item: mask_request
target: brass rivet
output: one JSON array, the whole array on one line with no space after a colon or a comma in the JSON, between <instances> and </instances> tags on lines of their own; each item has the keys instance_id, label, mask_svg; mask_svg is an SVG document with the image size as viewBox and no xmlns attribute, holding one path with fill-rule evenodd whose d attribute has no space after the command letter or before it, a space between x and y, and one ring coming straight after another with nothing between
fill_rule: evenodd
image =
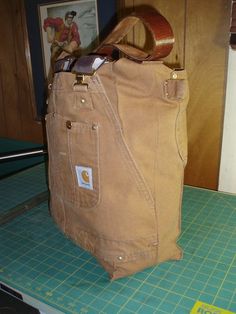
<instances>
[{"instance_id":1,"label":"brass rivet","mask_svg":"<svg viewBox=\"0 0 236 314\"><path fill-rule=\"evenodd\" d=\"M97 130L98 126L95 124L92 125L92 130Z\"/></svg>"},{"instance_id":2,"label":"brass rivet","mask_svg":"<svg viewBox=\"0 0 236 314\"><path fill-rule=\"evenodd\" d=\"M124 257L120 256L119 255L118 260L122 260L123 258Z\"/></svg>"},{"instance_id":3,"label":"brass rivet","mask_svg":"<svg viewBox=\"0 0 236 314\"><path fill-rule=\"evenodd\" d=\"M72 122L70 121L66 121L66 127L69 129L73 128L72 127Z\"/></svg>"},{"instance_id":4,"label":"brass rivet","mask_svg":"<svg viewBox=\"0 0 236 314\"><path fill-rule=\"evenodd\" d=\"M176 73L174 73L176 72L172 73L172 77L173 79L177 79L177 77L178 77Z\"/></svg>"},{"instance_id":5,"label":"brass rivet","mask_svg":"<svg viewBox=\"0 0 236 314\"><path fill-rule=\"evenodd\" d=\"M80 99L82 100L80 100L82 104L83 104L87 101L83 98Z\"/></svg>"}]
</instances>

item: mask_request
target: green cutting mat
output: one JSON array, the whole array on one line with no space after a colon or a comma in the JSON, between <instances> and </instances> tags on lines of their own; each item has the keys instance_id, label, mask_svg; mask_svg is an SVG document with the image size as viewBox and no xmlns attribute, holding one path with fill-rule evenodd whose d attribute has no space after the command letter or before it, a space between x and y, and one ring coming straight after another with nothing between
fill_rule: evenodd
<instances>
[{"instance_id":1,"label":"green cutting mat","mask_svg":"<svg viewBox=\"0 0 236 314\"><path fill-rule=\"evenodd\" d=\"M33 167L19 172L14 175L9 176L0 180L0 217L19 204L24 202L31 198L40 194L48 189L47 185L46 170L46 165L44 162Z\"/></svg>"},{"instance_id":2,"label":"green cutting mat","mask_svg":"<svg viewBox=\"0 0 236 314\"><path fill-rule=\"evenodd\" d=\"M182 234L179 241L184 251L184 257L182 261L172 261L147 269L132 276L111 282L107 275L92 256L75 245L61 234L48 213L47 202L42 204L0 228L0 280L18 290L54 307L65 313L102 313L113 314L117 313L170 314L175 313L182 314L189 313L197 299L227 310L236 311L236 197L220 193L188 187L184 188L182 224Z\"/></svg>"}]
</instances>

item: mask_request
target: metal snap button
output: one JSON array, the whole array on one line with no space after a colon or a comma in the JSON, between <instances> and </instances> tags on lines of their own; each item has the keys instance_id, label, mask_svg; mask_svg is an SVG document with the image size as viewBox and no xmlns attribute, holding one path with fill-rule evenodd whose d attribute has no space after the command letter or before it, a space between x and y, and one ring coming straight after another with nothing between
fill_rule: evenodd
<instances>
[{"instance_id":1,"label":"metal snap button","mask_svg":"<svg viewBox=\"0 0 236 314\"><path fill-rule=\"evenodd\" d=\"M66 121L66 127L69 129L73 128L72 127L72 122L70 121Z\"/></svg>"}]
</instances>

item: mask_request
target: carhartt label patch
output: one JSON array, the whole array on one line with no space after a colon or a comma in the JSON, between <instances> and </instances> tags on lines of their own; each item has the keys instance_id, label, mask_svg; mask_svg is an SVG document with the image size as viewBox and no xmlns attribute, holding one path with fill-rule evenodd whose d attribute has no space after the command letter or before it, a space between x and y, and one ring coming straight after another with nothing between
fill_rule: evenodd
<instances>
[{"instance_id":1,"label":"carhartt label patch","mask_svg":"<svg viewBox=\"0 0 236 314\"><path fill-rule=\"evenodd\" d=\"M220 308L217 307L200 301L197 301L191 311L190 314L236 314L232 312L224 309Z\"/></svg>"},{"instance_id":2,"label":"carhartt label patch","mask_svg":"<svg viewBox=\"0 0 236 314\"><path fill-rule=\"evenodd\" d=\"M86 189L93 190L93 183L92 168L88 167L79 166L75 166L77 177L79 187L81 187Z\"/></svg>"}]
</instances>

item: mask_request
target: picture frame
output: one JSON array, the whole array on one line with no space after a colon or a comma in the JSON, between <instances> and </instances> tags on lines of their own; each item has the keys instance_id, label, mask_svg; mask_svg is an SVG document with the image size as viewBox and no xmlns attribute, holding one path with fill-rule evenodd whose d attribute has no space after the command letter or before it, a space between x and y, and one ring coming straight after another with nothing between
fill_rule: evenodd
<instances>
[{"instance_id":1,"label":"picture frame","mask_svg":"<svg viewBox=\"0 0 236 314\"><path fill-rule=\"evenodd\" d=\"M33 104L32 104L35 115L35 119L41 121L44 117L46 113L47 105L46 106L48 85L47 76L47 68L45 60L45 56L49 53L45 49L45 39L42 38L44 30L41 30L43 17L40 16L40 8L58 7L62 5L66 10L66 6L77 5L85 0L35 0L24 0L26 20L26 27L27 39L29 47L29 51L27 51L27 59L28 73L30 73L32 84ZM92 46L104 39L115 25L117 21L117 0L96 0L97 18L97 31L98 35L87 49L83 48L83 53L87 53Z\"/></svg>"},{"instance_id":2,"label":"picture frame","mask_svg":"<svg viewBox=\"0 0 236 314\"><path fill-rule=\"evenodd\" d=\"M76 0L72 1L60 1L44 4L38 4L38 11L40 24L41 40L42 51L44 67L44 73L45 77L50 77L50 66L52 59L58 57L63 51L71 53L78 51L78 55L85 55L91 52L98 44L99 31L98 24L97 0Z\"/></svg>"}]
</instances>

